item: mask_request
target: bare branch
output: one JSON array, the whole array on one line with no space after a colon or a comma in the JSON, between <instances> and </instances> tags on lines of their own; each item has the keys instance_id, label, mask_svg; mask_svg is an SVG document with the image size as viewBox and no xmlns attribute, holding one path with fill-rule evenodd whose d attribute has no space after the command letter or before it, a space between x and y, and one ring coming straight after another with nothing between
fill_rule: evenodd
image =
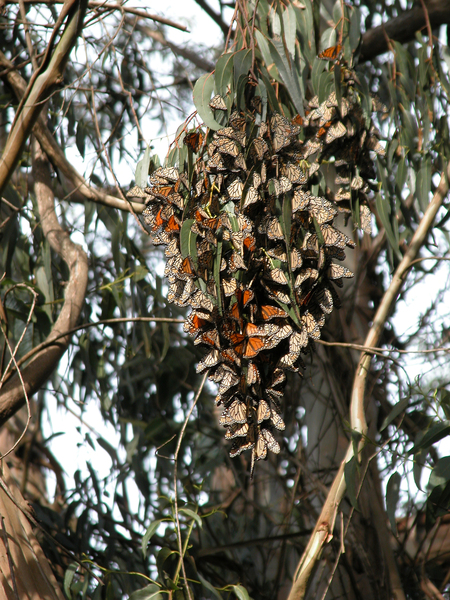
<instances>
[{"instance_id":1,"label":"bare branch","mask_svg":"<svg viewBox=\"0 0 450 600\"><path fill-rule=\"evenodd\" d=\"M227 36L229 27L223 20L220 14L216 13L208 4L205 0L194 0L216 23L222 31L224 36Z\"/></svg>"},{"instance_id":2,"label":"bare branch","mask_svg":"<svg viewBox=\"0 0 450 600\"><path fill-rule=\"evenodd\" d=\"M425 4L428 14L428 20L421 4L416 4L412 9L405 11L397 17L384 24L370 30L363 34L360 61L366 61L371 60L377 56L388 51L388 40L391 39L403 43L407 42L413 39L416 32L426 26L428 22L433 29L450 22L450 0L425 0Z\"/></svg>"},{"instance_id":3,"label":"bare branch","mask_svg":"<svg viewBox=\"0 0 450 600\"><path fill-rule=\"evenodd\" d=\"M39 116L33 128L34 134L53 165L63 177L71 183L73 187L72 192L78 201L85 199L108 206L126 211L130 211L130 203L91 187L80 173L69 163L60 147L57 143L46 125L42 115ZM12 88L19 102L25 93L26 86L26 82L14 69L14 65L8 60L4 54L0 50L0 66L4 67L7 72L5 77ZM132 208L136 213L140 213L144 210L144 205L133 201Z\"/></svg>"},{"instance_id":4,"label":"bare branch","mask_svg":"<svg viewBox=\"0 0 450 600\"><path fill-rule=\"evenodd\" d=\"M24 95L25 101L18 109L6 143L4 151L0 160L0 195L2 194L19 160L26 142L46 100L55 84L61 80L69 55L81 31L87 4L87 0L72 0L70 4L62 10L68 10L68 20L64 31L56 47L52 52L50 60L41 73L37 75L30 87ZM46 63L46 56L42 62ZM55 28L59 27L58 22Z\"/></svg>"},{"instance_id":5,"label":"bare branch","mask_svg":"<svg viewBox=\"0 0 450 600\"><path fill-rule=\"evenodd\" d=\"M337 511L345 493L346 487L344 473L345 465L354 457L353 443L349 443L346 455L338 470L307 546L299 563L293 585L288 600L300 600L304 598L310 576L321 555L323 548L332 538ZM396 299L404 282L404 277L425 241L429 230L442 203L449 190L450 168L450 162L447 166L447 172L442 174L440 183L413 237L406 253L393 276L391 283L384 295L373 320L373 324L367 335L364 346L372 347L377 345L392 306ZM361 435L360 452L367 433L367 425L364 410L364 399L366 382L369 371L372 354L362 353L355 374L350 407L350 421L352 430Z\"/></svg>"},{"instance_id":6,"label":"bare branch","mask_svg":"<svg viewBox=\"0 0 450 600\"><path fill-rule=\"evenodd\" d=\"M35 357L22 371L22 375L28 396L33 395L47 380L55 368L70 343L70 336L66 332L75 326L82 308L87 287L88 271L88 263L86 254L81 247L71 241L69 235L60 225L55 214L53 194L51 188L51 175L48 161L38 144L34 141L33 148L33 164L35 184L35 191L43 232L53 250L59 254L69 267L69 280L66 287L64 304L51 332L46 341L54 341L54 345L38 353ZM6 422L24 403L24 392L19 378L15 375L4 385L0 394L0 425ZM59 338L57 343L54 338Z\"/></svg>"}]
</instances>

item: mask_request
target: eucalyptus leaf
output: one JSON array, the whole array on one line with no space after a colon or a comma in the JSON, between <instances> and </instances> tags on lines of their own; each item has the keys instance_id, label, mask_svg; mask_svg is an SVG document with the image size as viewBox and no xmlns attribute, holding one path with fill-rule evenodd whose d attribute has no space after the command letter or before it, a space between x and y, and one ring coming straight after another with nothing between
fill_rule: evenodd
<instances>
[{"instance_id":1,"label":"eucalyptus leaf","mask_svg":"<svg viewBox=\"0 0 450 600\"><path fill-rule=\"evenodd\" d=\"M209 105L214 87L214 77L212 73L207 73L200 77L194 86L193 95L194 104L201 119L202 119L206 126L213 130L218 130L222 128L222 126L219 122L215 120L213 112Z\"/></svg>"},{"instance_id":2,"label":"eucalyptus leaf","mask_svg":"<svg viewBox=\"0 0 450 600\"><path fill-rule=\"evenodd\" d=\"M386 489L386 508L392 531L397 536L396 511L400 495L400 489L401 477L396 470L391 476L387 484Z\"/></svg>"}]
</instances>

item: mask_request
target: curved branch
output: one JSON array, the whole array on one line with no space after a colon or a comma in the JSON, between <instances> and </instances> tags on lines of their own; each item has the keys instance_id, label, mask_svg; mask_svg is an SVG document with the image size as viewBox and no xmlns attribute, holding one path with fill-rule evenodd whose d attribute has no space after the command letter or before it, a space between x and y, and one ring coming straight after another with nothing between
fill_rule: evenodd
<instances>
[{"instance_id":1,"label":"curved branch","mask_svg":"<svg viewBox=\"0 0 450 600\"><path fill-rule=\"evenodd\" d=\"M21 97L26 99L19 107L9 134L0 162L0 196L5 188L20 158L28 138L45 102L48 98L55 84L62 79L63 73L70 54L81 31L87 6L87 0L73 0L62 9L68 16L67 25L58 43L52 52L47 65L45 55L41 73L41 68L35 71L31 81L29 90ZM56 34L60 26L57 22L52 37Z\"/></svg>"},{"instance_id":2,"label":"curved branch","mask_svg":"<svg viewBox=\"0 0 450 600\"><path fill-rule=\"evenodd\" d=\"M220 14L215 12L208 4L205 0L194 0L216 23L221 29L224 36L226 37L228 33L229 27L223 20Z\"/></svg>"},{"instance_id":3,"label":"curved branch","mask_svg":"<svg viewBox=\"0 0 450 600\"><path fill-rule=\"evenodd\" d=\"M21 371L28 397L32 395L42 387L51 375L68 346L72 337L66 333L76 325L82 308L86 291L88 278L88 262L86 253L80 246L72 242L67 231L63 230L56 217L53 193L51 189L51 175L48 161L38 143L33 142L33 167L35 183L35 192L43 233L53 250L58 253L66 263L69 269L69 280L66 287L63 307L46 342L54 341L53 345L38 353L32 361ZM16 374L3 387L0 393L0 426L22 407L25 401L22 385Z\"/></svg>"},{"instance_id":4,"label":"curved branch","mask_svg":"<svg viewBox=\"0 0 450 600\"><path fill-rule=\"evenodd\" d=\"M421 3L417 3L411 10L405 11L397 17L385 23L366 32L362 38L360 61L368 61L383 53L388 51L388 40L392 39L401 43L407 42L413 39L416 32L426 26L426 17ZM450 0L425 0L425 4L431 27L434 28L450 22Z\"/></svg>"},{"instance_id":5,"label":"curved branch","mask_svg":"<svg viewBox=\"0 0 450 600\"><path fill-rule=\"evenodd\" d=\"M344 472L345 466L354 456L353 442L348 447L345 457L341 464L333 482L315 527L299 563L294 581L288 600L300 600L304 598L311 573L320 557L324 547L332 538L337 511L346 491ZM419 224L406 253L393 276L392 280L381 301L363 346L369 347L377 346L385 323L404 282L404 277L425 241L429 230L442 203L449 190L450 168L449 162L446 172L442 174L439 185ZM367 431L367 426L364 410L364 397L367 377L369 370L372 355L362 352L355 374L350 407L350 417L351 429L362 437L358 449L360 453Z\"/></svg>"}]
</instances>

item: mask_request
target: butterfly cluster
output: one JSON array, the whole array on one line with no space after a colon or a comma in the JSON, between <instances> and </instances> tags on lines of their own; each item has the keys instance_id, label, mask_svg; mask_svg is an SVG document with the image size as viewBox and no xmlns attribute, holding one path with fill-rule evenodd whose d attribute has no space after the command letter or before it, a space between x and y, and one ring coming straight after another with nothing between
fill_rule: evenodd
<instances>
[{"instance_id":1,"label":"butterfly cluster","mask_svg":"<svg viewBox=\"0 0 450 600\"><path fill-rule=\"evenodd\" d=\"M349 84L338 100L334 92L321 104L315 96L308 103L305 117L287 118L276 112L263 115L260 99L253 97L248 110L228 109L225 100L217 95L209 103L223 127L217 131L193 132L185 135L192 169L182 173L176 167L161 167L151 174L148 187L144 191L146 206L143 216L154 244L164 244L167 260L165 272L169 282L168 300L182 307L192 307L183 329L207 352L196 368L198 372L208 370L209 378L219 386L215 403L223 409L219 423L226 428L225 438L232 441L230 454L233 458L246 450L251 450L251 468L270 451L279 453L280 447L274 433L285 428L281 413L281 402L287 371L301 372L304 366L302 357L313 341L319 339L326 316L340 303L335 287L353 275L341 262L345 257L345 249L355 247L354 242L336 227L335 220L340 213L348 214L357 205L361 228L370 232L370 214L367 195L375 175L371 151L383 152L376 132L362 112L358 96ZM335 164L336 191L319 192L326 188L321 167L325 162Z\"/></svg>"}]
</instances>

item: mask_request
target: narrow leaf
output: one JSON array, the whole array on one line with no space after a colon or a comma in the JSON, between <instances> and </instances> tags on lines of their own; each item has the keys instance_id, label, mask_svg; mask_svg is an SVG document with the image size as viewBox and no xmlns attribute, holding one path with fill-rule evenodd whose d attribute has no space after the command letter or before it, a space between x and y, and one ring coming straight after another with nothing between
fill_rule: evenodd
<instances>
[{"instance_id":1,"label":"narrow leaf","mask_svg":"<svg viewBox=\"0 0 450 600\"><path fill-rule=\"evenodd\" d=\"M347 493L349 498L352 505L356 510L358 509L357 492L357 463L354 455L346 464L344 468L344 476L347 489Z\"/></svg>"},{"instance_id":2,"label":"narrow leaf","mask_svg":"<svg viewBox=\"0 0 450 600\"><path fill-rule=\"evenodd\" d=\"M405 411L408 406L409 402L409 398L405 397L398 402L392 409L383 422L380 429L380 432L390 425L401 413Z\"/></svg>"},{"instance_id":3,"label":"narrow leaf","mask_svg":"<svg viewBox=\"0 0 450 600\"><path fill-rule=\"evenodd\" d=\"M186 219L183 223L180 232L180 248L183 259L190 255L191 247L191 242L192 236L197 235L190 230L194 222L194 219Z\"/></svg>"},{"instance_id":4,"label":"narrow leaf","mask_svg":"<svg viewBox=\"0 0 450 600\"><path fill-rule=\"evenodd\" d=\"M151 160L151 146L147 146L143 158L137 163L135 175L135 182L137 186L143 189L148 185L148 180L149 168Z\"/></svg>"},{"instance_id":5,"label":"narrow leaf","mask_svg":"<svg viewBox=\"0 0 450 600\"><path fill-rule=\"evenodd\" d=\"M450 479L450 456L446 456L439 459L433 469L429 479L428 487L433 488L439 486L443 487L446 486Z\"/></svg>"},{"instance_id":6,"label":"narrow leaf","mask_svg":"<svg viewBox=\"0 0 450 600\"><path fill-rule=\"evenodd\" d=\"M397 528L395 514L400 494L400 489L401 477L397 471L390 476L390 478L386 487L386 507L388 516L393 533L397 536Z\"/></svg>"},{"instance_id":7,"label":"narrow leaf","mask_svg":"<svg viewBox=\"0 0 450 600\"><path fill-rule=\"evenodd\" d=\"M147 552L147 548L150 540L158 528L159 526L163 521L161 520L156 520L149 526L142 539L141 544L141 549L144 559L146 556Z\"/></svg>"},{"instance_id":8,"label":"narrow leaf","mask_svg":"<svg viewBox=\"0 0 450 600\"><path fill-rule=\"evenodd\" d=\"M232 585L232 590L235 594L239 600L250 600L250 598L247 591L243 586L239 585Z\"/></svg>"},{"instance_id":9,"label":"narrow leaf","mask_svg":"<svg viewBox=\"0 0 450 600\"><path fill-rule=\"evenodd\" d=\"M188 508L179 508L179 513L185 514L185 515L194 520L200 526L198 527L202 527L203 523L201 518L197 513L192 510Z\"/></svg>"},{"instance_id":10,"label":"narrow leaf","mask_svg":"<svg viewBox=\"0 0 450 600\"><path fill-rule=\"evenodd\" d=\"M413 454L417 452L422 449L428 448L445 437L450 434L450 421L443 421L434 424L429 430L419 437L414 446L409 452L409 454Z\"/></svg>"}]
</instances>

